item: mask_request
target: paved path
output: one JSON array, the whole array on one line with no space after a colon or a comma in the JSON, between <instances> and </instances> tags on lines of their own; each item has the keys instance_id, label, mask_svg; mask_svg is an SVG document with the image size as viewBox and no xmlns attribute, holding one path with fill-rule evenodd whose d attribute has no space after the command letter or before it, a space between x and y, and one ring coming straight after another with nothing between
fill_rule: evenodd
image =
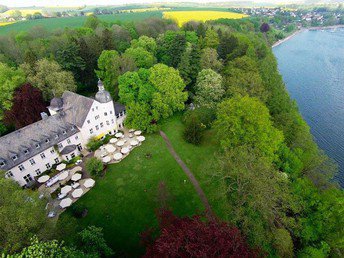
<instances>
[{"instance_id":1,"label":"paved path","mask_svg":"<svg viewBox=\"0 0 344 258\"><path fill-rule=\"evenodd\" d=\"M166 134L162 131L160 131L160 134L166 143L168 149L174 158L183 170L188 177L192 183L196 191L204 205L206 210L206 215L209 220L213 220L214 219L214 215L212 211L211 207L205 194L200 186L198 181L190 170L187 166L182 160L176 152Z\"/></svg>"}]
</instances>

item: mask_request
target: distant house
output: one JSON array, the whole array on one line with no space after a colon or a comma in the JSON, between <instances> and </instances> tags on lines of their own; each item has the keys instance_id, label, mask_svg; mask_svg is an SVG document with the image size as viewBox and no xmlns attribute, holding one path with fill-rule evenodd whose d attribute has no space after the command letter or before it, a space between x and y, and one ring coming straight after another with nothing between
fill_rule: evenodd
<instances>
[{"instance_id":1,"label":"distant house","mask_svg":"<svg viewBox=\"0 0 344 258\"><path fill-rule=\"evenodd\" d=\"M94 98L90 98L67 91L59 98L52 99L49 108L50 116L43 113L41 120L11 133L0 138L0 170L6 171L5 176L13 179L23 186L32 184L36 177L45 171L51 169L54 164L59 163L63 160L67 161L79 155L88 142L90 138L94 136L99 138L107 134L113 134L123 127L126 111L124 106L118 103L114 103L109 93L104 88L103 83L99 80L98 85L99 89Z\"/></svg>"}]
</instances>

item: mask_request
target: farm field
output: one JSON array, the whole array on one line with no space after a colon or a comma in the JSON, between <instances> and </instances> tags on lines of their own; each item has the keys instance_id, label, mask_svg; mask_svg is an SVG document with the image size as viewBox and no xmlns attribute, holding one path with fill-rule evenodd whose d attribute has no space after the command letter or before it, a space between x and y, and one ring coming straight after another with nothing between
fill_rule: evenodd
<instances>
[{"instance_id":1,"label":"farm field","mask_svg":"<svg viewBox=\"0 0 344 258\"><path fill-rule=\"evenodd\" d=\"M35 14L33 13L38 12L42 13L43 10L41 9L12 9L8 10L4 13L10 15L14 13L12 12L19 11L20 11L22 15L22 16L26 17L25 16L29 14Z\"/></svg>"},{"instance_id":2,"label":"farm field","mask_svg":"<svg viewBox=\"0 0 344 258\"><path fill-rule=\"evenodd\" d=\"M12 32L26 31L36 26L41 26L48 30L63 29L67 27L72 28L81 27L87 18L88 17L82 16L80 17L53 18L46 19L42 19L23 21L18 22L4 26L0 26L0 35L5 35ZM123 22L132 21L137 21L145 19L152 17L156 17L161 18L163 13L160 11L151 11L149 12L125 13L104 15L98 16L100 20L108 22L114 22L119 21Z\"/></svg>"},{"instance_id":3,"label":"farm field","mask_svg":"<svg viewBox=\"0 0 344 258\"><path fill-rule=\"evenodd\" d=\"M59 218L60 227L64 227L69 223L73 224L70 231L64 234L73 237L75 230L91 225L103 227L105 237L110 246L115 250L124 250L125 254L118 254L119 256L132 257L137 257L141 255L144 249L139 244L139 234L148 228L157 225L155 213L159 206L158 185L162 180L166 185L168 196L168 205L176 215L189 216L203 211L204 208L192 184L169 152L164 141L159 134L146 135L146 140L143 145L135 149L128 157L118 164L109 165L105 176L97 180L96 186L77 202L88 209L88 214L85 218L79 219L74 218L70 209ZM186 143L182 137L182 131L184 126L181 122L180 116L176 116L167 120L161 129L167 134L180 156L189 167L199 181L215 213L220 217L225 218L226 201L217 197L221 186L209 176L208 164L214 158L215 146L212 141L212 132L207 132L206 141L200 146L196 146ZM152 154L150 158L145 157L148 153Z\"/></svg>"},{"instance_id":4,"label":"farm field","mask_svg":"<svg viewBox=\"0 0 344 258\"><path fill-rule=\"evenodd\" d=\"M198 21L202 21L204 22L210 20L214 20L222 18L235 19L240 19L248 16L246 15L232 12L218 11L198 10L196 11L177 11L165 12L163 13L163 17L167 19L171 19L176 20L179 26L181 26L185 23L192 20Z\"/></svg>"},{"instance_id":5,"label":"farm field","mask_svg":"<svg viewBox=\"0 0 344 258\"><path fill-rule=\"evenodd\" d=\"M2 26L6 26L14 23L16 22L0 22L0 27Z\"/></svg>"}]
</instances>

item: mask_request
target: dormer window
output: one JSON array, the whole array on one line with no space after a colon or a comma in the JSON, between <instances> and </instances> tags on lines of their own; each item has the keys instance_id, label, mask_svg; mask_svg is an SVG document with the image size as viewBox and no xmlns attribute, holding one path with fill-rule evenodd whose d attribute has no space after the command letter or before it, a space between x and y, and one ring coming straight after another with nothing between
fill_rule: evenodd
<instances>
[{"instance_id":1,"label":"dormer window","mask_svg":"<svg viewBox=\"0 0 344 258\"><path fill-rule=\"evenodd\" d=\"M75 129L75 127L73 125L71 128L71 131L74 131Z\"/></svg>"},{"instance_id":2,"label":"dormer window","mask_svg":"<svg viewBox=\"0 0 344 258\"><path fill-rule=\"evenodd\" d=\"M63 134L65 135L67 133L64 129Z\"/></svg>"},{"instance_id":3,"label":"dormer window","mask_svg":"<svg viewBox=\"0 0 344 258\"><path fill-rule=\"evenodd\" d=\"M48 137L45 141L47 143L51 142L50 141Z\"/></svg>"},{"instance_id":4,"label":"dormer window","mask_svg":"<svg viewBox=\"0 0 344 258\"><path fill-rule=\"evenodd\" d=\"M24 151L24 152L26 155L29 154L29 150L27 149L25 150Z\"/></svg>"},{"instance_id":5,"label":"dormer window","mask_svg":"<svg viewBox=\"0 0 344 258\"><path fill-rule=\"evenodd\" d=\"M36 149L40 148L40 144L37 143L35 146L36 146Z\"/></svg>"},{"instance_id":6,"label":"dormer window","mask_svg":"<svg viewBox=\"0 0 344 258\"><path fill-rule=\"evenodd\" d=\"M1 168L5 166L6 164L6 162L4 161L0 161L0 166Z\"/></svg>"},{"instance_id":7,"label":"dormer window","mask_svg":"<svg viewBox=\"0 0 344 258\"><path fill-rule=\"evenodd\" d=\"M59 135L57 133L55 136L55 139L58 139L59 137Z\"/></svg>"},{"instance_id":8,"label":"dormer window","mask_svg":"<svg viewBox=\"0 0 344 258\"><path fill-rule=\"evenodd\" d=\"M13 155L15 156L12 156L12 160L14 161L18 159L17 155Z\"/></svg>"}]
</instances>

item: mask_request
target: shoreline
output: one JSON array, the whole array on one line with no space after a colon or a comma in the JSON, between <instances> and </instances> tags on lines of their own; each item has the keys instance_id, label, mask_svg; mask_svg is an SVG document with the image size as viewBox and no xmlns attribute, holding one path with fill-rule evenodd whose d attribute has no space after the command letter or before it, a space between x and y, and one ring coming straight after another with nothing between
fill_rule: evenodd
<instances>
[{"instance_id":1,"label":"shoreline","mask_svg":"<svg viewBox=\"0 0 344 258\"><path fill-rule=\"evenodd\" d=\"M315 31L316 30L327 30L331 29L344 28L344 25L332 25L334 26L314 27L308 27L302 28L296 31L290 35L285 38L278 41L274 43L271 47L273 48L280 45L281 44L287 41L292 38L298 34L307 30Z\"/></svg>"}]
</instances>

